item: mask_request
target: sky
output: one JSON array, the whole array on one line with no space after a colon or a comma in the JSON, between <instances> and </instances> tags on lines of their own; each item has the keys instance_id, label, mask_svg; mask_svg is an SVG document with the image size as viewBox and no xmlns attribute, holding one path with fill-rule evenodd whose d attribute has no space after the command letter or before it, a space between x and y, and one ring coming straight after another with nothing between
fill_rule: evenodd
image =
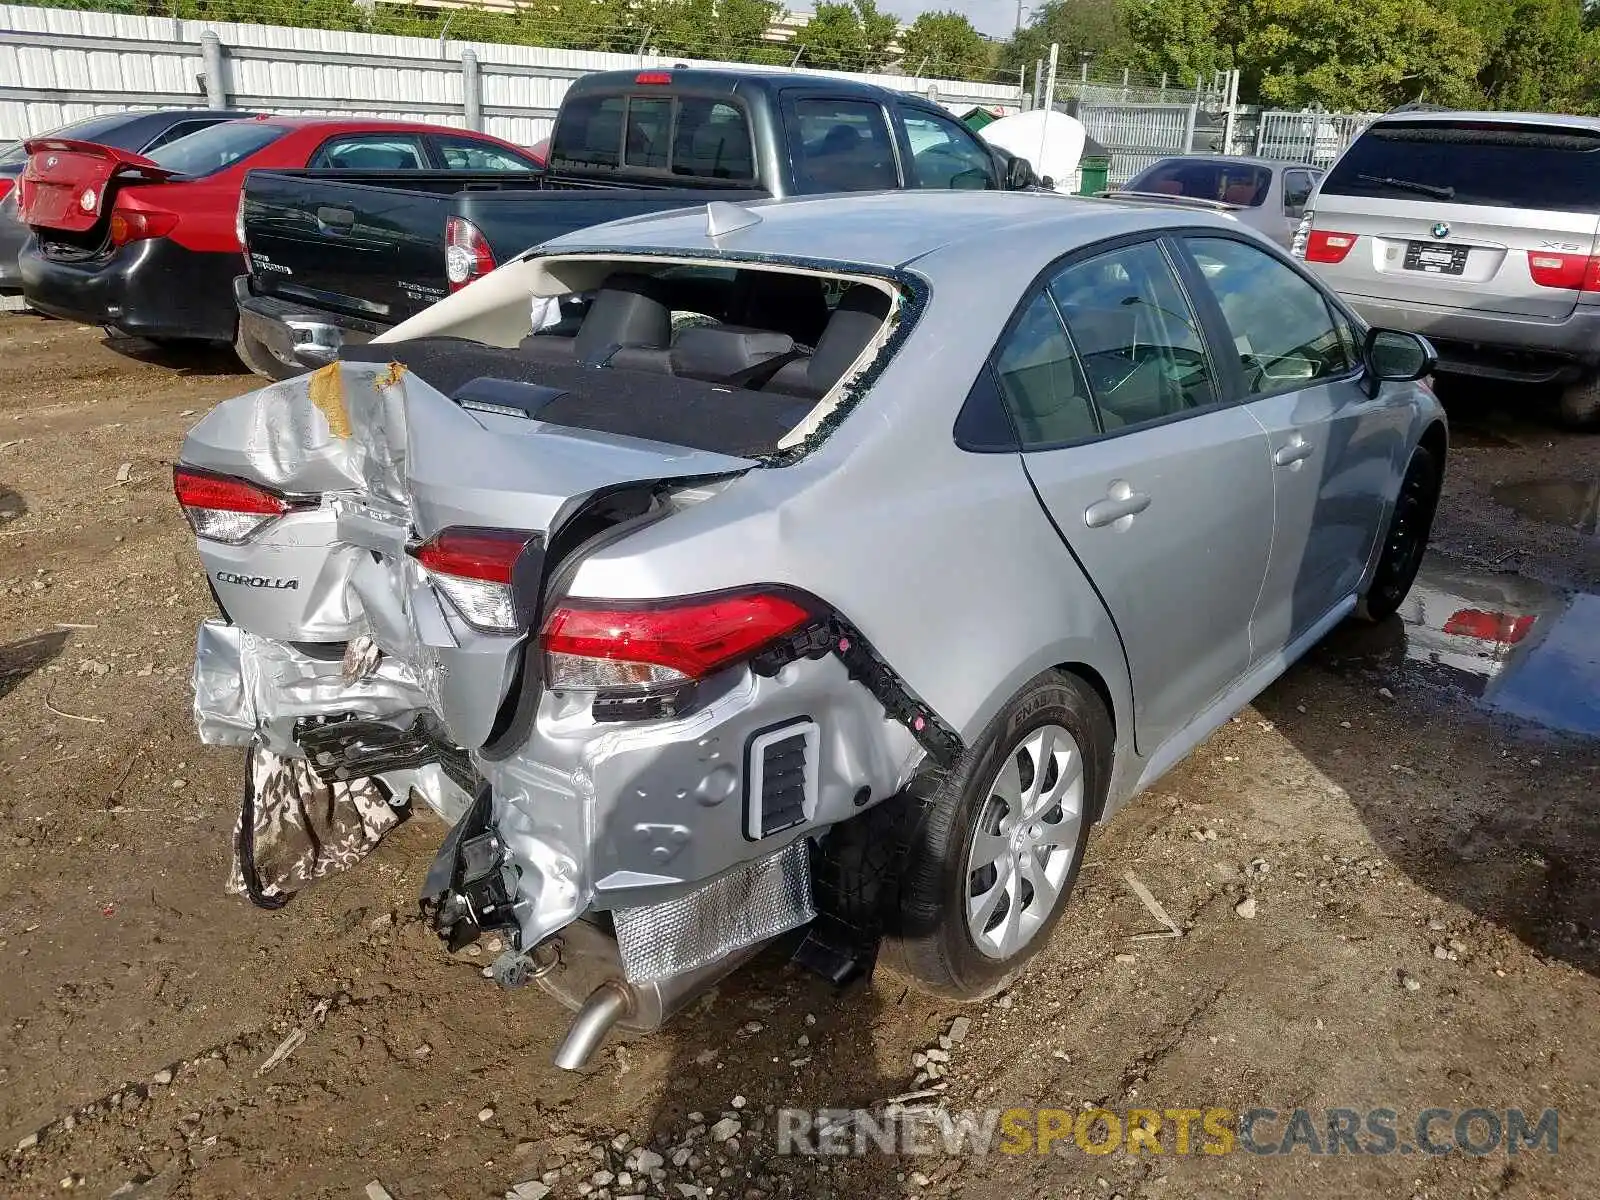
<instances>
[{"instance_id":1,"label":"sky","mask_svg":"<svg viewBox=\"0 0 1600 1200\"><path fill-rule=\"evenodd\" d=\"M976 28L988 35L1008 38L1015 28L1017 11L1015 0L879 0L879 7L908 24L924 11L956 11L965 14Z\"/></svg>"}]
</instances>

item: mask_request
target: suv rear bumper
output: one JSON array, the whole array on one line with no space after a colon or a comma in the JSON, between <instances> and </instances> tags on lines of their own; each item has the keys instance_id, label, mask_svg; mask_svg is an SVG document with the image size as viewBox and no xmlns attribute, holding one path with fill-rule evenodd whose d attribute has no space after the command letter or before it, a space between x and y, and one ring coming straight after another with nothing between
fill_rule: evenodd
<instances>
[{"instance_id":1,"label":"suv rear bumper","mask_svg":"<svg viewBox=\"0 0 1600 1200\"><path fill-rule=\"evenodd\" d=\"M1600 306L1578 306L1570 316L1559 320L1392 301L1342 294L1341 298L1371 326L1420 333L1433 341L1439 352L1441 372L1521 382L1571 382L1592 373L1600 364Z\"/></svg>"},{"instance_id":2,"label":"suv rear bumper","mask_svg":"<svg viewBox=\"0 0 1600 1200\"><path fill-rule=\"evenodd\" d=\"M294 371L317 368L333 361L344 344L364 344L388 328L376 322L329 312L301 303L254 293L250 275L239 275L232 282L238 311L240 333L258 343L275 359Z\"/></svg>"}]
</instances>

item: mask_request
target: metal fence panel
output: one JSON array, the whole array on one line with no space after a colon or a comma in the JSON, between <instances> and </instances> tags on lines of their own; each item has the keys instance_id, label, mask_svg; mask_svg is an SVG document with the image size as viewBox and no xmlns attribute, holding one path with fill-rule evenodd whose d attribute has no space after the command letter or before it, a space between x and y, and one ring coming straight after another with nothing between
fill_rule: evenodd
<instances>
[{"instance_id":1,"label":"metal fence panel","mask_svg":"<svg viewBox=\"0 0 1600 1200\"><path fill-rule=\"evenodd\" d=\"M1192 143L1196 109L1194 104L1130 105L1086 105L1079 108L1078 115L1088 134L1111 152L1111 164L1108 181L1113 186L1119 186L1160 158L1189 151Z\"/></svg>"},{"instance_id":2,"label":"metal fence panel","mask_svg":"<svg viewBox=\"0 0 1600 1200\"><path fill-rule=\"evenodd\" d=\"M1263 111L1258 118L1254 151L1257 156L1307 163L1326 168L1342 153L1362 130L1376 118L1377 114L1359 113L1352 114L1303 111Z\"/></svg>"}]
</instances>

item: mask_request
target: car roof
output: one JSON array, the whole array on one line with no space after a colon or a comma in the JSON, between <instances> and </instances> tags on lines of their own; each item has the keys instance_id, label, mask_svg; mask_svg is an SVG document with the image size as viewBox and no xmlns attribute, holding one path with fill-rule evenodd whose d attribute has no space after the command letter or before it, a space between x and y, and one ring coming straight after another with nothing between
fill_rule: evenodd
<instances>
[{"instance_id":1,"label":"car roof","mask_svg":"<svg viewBox=\"0 0 1600 1200\"><path fill-rule=\"evenodd\" d=\"M1565 114L1468 110L1450 110L1402 109L1380 115L1372 124L1408 123L1419 124L1487 123L1505 125L1524 125L1571 129L1600 132L1600 118Z\"/></svg>"},{"instance_id":2,"label":"car roof","mask_svg":"<svg viewBox=\"0 0 1600 1200\"><path fill-rule=\"evenodd\" d=\"M503 140L489 134L431 123L366 117L341 117L264 114L253 119L263 123L281 126L293 129L324 128L332 130L345 129L352 131L374 130L379 131L385 130L455 134L498 142Z\"/></svg>"},{"instance_id":3,"label":"car roof","mask_svg":"<svg viewBox=\"0 0 1600 1200\"><path fill-rule=\"evenodd\" d=\"M781 70L762 70L758 68L688 68L653 67L649 68L594 73L582 76L572 84L567 94L571 97L593 92L629 91L667 85L639 83L640 76L670 75L672 92L775 92L786 89L804 87L839 95L874 98L883 101L903 99L926 104L918 96L841 76Z\"/></svg>"},{"instance_id":4,"label":"car roof","mask_svg":"<svg viewBox=\"0 0 1600 1200\"><path fill-rule=\"evenodd\" d=\"M1237 222L1202 212L1033 192L908 190L891 192L841 194L755 202L742 206L761 220L714 238L707 234L707 207L635 217L571 233L543 244L539 253L599 251L682 252L699 258L728 251L778 258L818 260L865 267L898 268L940 252L981 243L985 252L1015 260L1037 260L1040 267L1079 245L1147 228L1198 225L1237 229Z\"/></svg>"},{"instance_id":5,"label":"car roof","mask_svg":"<svg viewBox=\"0 0 1600 1200\"><path fill-rule=\"evenodd\" d=\"M1219 153L1196 152L1192 153L1170 155L1154 160L1151 165L1167 162L1180 161L1214 162L1230 165L1240 164L1276 170L1299 169L1326 170L1313 164L1298 161L1239 155L1226 155Z\"/></svg>"}]
</instances>

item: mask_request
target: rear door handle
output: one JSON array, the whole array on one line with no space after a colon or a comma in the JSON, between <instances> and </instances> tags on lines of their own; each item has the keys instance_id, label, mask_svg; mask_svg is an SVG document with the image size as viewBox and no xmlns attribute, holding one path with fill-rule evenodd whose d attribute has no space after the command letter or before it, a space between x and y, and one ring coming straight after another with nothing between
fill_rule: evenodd
<instances>
[{"instance_id":1,"label":"rear door handle","mask_svg":"<svg viewBox=\"0 0 1600 1200\"><path fill-rule=\"evenodd\" d=\"M1090 505L1084 511L1084 523L1090 528L1100 528L1111 524L1125 517L1132 517L1146 510L1151 504L1150 494L1135 491L1126 481L1116 480L1111 485L1105 498Z\"/></svg>"},{"instance_id":2,"label":"rear door handle","mask_svg":"<svg viewBox=\"0 0 1600 1200\"><path fill-rule=\"evenodd\" d=\"M1310 457L1315 447L1297 432L1282 446L1274 453L1274 462L1280 466L1290 466Z\"/></svg>"}]
</instances>

